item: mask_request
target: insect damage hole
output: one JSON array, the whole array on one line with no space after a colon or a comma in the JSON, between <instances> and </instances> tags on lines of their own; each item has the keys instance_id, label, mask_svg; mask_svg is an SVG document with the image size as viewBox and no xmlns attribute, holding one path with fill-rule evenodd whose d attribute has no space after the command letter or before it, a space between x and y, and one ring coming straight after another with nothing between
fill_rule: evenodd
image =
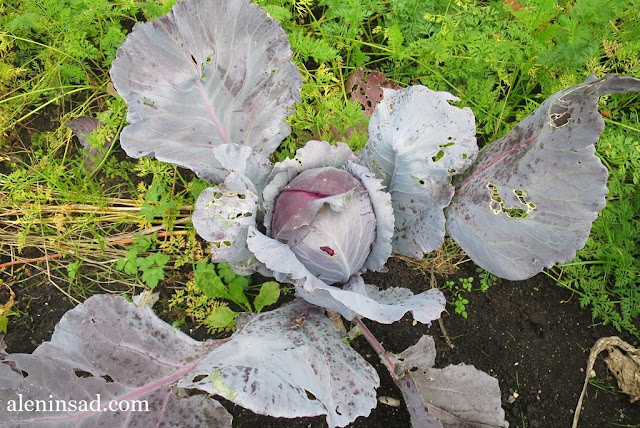
<instances>
[{"instance_id":1,"label":"insect damage hole","mask_svg":"<svg viewBox=\"0 0 640 428\"><path fill-rule=\"evenodd\" d=\"M321 245L320 250L324 252L331 257L336 258L337 258L337 254L335 250L328 246L322 246Z\"/></svg>"},{"instance_id":2,"label":"insect damage hole","mask_svg":"<svg viewBox=\"0 0 640 428\"><path fill-rule=\"evenodd\" d=\"M411 178L418 184L421 186L425 186L426 182L426 180L425 179L420 177L412 176Z\"/></svg>"},{"instance_id":3,"label":"insect damage hole","mask_svg":"<svg viewBox=\"0 0 640 428\"><path fill-rule=\"evenodd\" d=\"M559 128L564 126L568 124L571 119L571 115L568 108L560 105L554 104L549 111L549 118L551 126L555 128Z\"/></svg>"},{"instance_id":4,"label":"insect damage hole","mask_svg":"<svg viewBox=\"0 0 640 428\"><path fill-rule=\"evenodd\" d=\"M227 217L231 220L234 220L244 218L252 217L254 215L250 212L240 212Z\"/></svg>"},{"instance_id":5,"label":"insect damage hole","mask_svg":"<svg viewBox=\"0 0 640 428\"><path fill-rule=\"evenodd\" d=\"M528 194L525 189L514 189L513 191L522 207L506 207L497 187L494 183L489 182L486 187L490 190L490 199L489 207L495 215L503 213L512 218L520 219L524 219L528 217L530 213L536 209L536 205L534 203L527 200Z\"/></svg>"},{"instance_id":6,"label":"insect damage hole","mask_svg":"<svg viewBox=\"0 0 640 428\"><path fill-rule=\"evenodd\" d=\"M444 144L438 145L438 151L435 155L431 156L431 159L434 163L437 162L445 156L445 151L442 149L455 145L455 142L452 142L452 137L447 137L447 140L451 142L449 142Z\"/></svg>"},{"instance_id":7,"label":"insect damage hole","mask_svg":"<svg viewBox=\"0 0 640 428\"><path fill-rule=\"evenodd\" d=\"M74 369L74 374L79 378L87 378L94 377L92 376L94 375L89 372L79 369Z\"/></svg>"},{"instance_id":8,"label":"insect damage hole","mask_svg":"<svg viewBox=\"0 0 640 428\"><path fill-rule=\"evenodd\" d=\"M203 374L198 374L192 378L192 382L195 383L196 383L200 382L208 377L207 375Z\"/></svg>"},{"instance_id":9,"label":"insect damage hole","mask_svg":"<svg viewBox=\"0 0 640 428\"><path fill-rule=\"evenodd\" d=\"M232 242L227 240L228 241L220 241L212 242L212 245L217 248L219 249L222 248L227 248L232 246Z\"/></svg>"}]
</instances>

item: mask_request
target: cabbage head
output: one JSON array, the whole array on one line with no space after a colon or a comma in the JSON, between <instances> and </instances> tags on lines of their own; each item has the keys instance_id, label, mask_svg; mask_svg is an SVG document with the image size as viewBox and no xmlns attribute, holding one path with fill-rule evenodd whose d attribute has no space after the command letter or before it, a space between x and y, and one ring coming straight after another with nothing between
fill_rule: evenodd
<instances>
[{"instance_id":1,"label":"cabbage head","mask_svg":"<svg viewBox=\"0 0 640 428\"><path fill-rule=\"evenodd\" d=\"M360 271L370 253L376 237L376 218L368 193L359 180L346 170L330 167L306 169L283 187L278 195L273 212L269 236L287 244L302 264L314 275L328 284L343 283Z\"/></svg>"}]
</instances>

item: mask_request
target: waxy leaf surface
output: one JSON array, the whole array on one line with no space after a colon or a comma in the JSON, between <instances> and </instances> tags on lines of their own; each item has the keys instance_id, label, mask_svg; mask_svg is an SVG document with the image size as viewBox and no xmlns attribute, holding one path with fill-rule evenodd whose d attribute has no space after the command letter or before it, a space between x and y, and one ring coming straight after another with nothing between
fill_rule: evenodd
<instances>
[{"instance_id":1,"label":"waxy leaf surface","mask_svg":"<svg viewBox=\"0 0 640 428\"><path fill-rule=\"evenodd\" d=\"M280 25L256 5L247 0L179 0L169 13L151 22L136 25L119 50L111 70L111 76L117 90L127 103L129 125L121 132L121 145L131 157L151 156L192 169L200 176L214 182L220 182L227 173L213 157L211 147L231 143L251 146L257 153L268 157L291 131L284 121L293 103L300 99L301 76L291 59L291 52L287 37Z\"/></svg>"},{"instance_id":2,"label":"waxy leaf surface","mask_svg":"<svg viewBox=\"0 0 640 428\"><path fill-rule=\"evenodd\" d=\"M380 291L377 287L365 285L361 275L353 275L343 287L328 285L309 271L298 259L288 245L268 237L254 228L249 228L247 246L263 264L274 273L272 274L278 281L295 284L297 295L315 305L331 309L339 313L349 321L357 315L379 322L389 324L399 320L409 311L418 322L428 323L440 317L446 302L443 295L439 290L431 289L415 295L408 289L396 287Z\"/></svg>"},{"instance_id":3,"label":"waxy leaf surface","mask_svg":"<svg viewBox=\"0 0 640 428\"><path fill-rule=\"evenodd\" d=\"M374 368L349 346L342 341L342 336L324 314L322 309L299 299L290 304L272 311L253 316L246 325L232 336L232 340L218 347L201 362L198 367L182 380L178 386L189 388L197 388L223 397L257 413L280 417L296 417L326 415L329 427L344 426L361 416L367 416L376 405L376 389L379 384L379 378Z\"/></svg>"},{"instance_id":4,"label":"waxy leaf surface","mask_svg":"<svg viewBox=\"0 0 640 428\"><path fill-rule=\"evenodd\" d=\"M240 175L232 172L221 185L205 189L200 193L192 219L195 229L200 236L212 244L212 259L214 263L223 262L235 263L251 259L254 255L247 249L246 241L248 227L256 225L257 204L258 196L247 187L246 180L242 180Z\"/></svg>"},{"instance_id":5,"label":"waxy leaf surface","mask_svg":"<svg viewBox=\"0 0 640 428\"><path fill-rule=\"evenodd\" d=\"M640 79L610 75L601 79L589 78L583 83L554 94L529 116L517 125L503 138L483 148L468 175L456 187L456 194L446 212L448 233L478 265L499 276L511 280L526 279L555 264L572 260L577 250L583 247L597 214L605 205L607 170L595 155L595 145L604 127L604 122L598 111L598 97L605 94L640 91Z\"/></svg>"},{"instance_id":6,"label":"waxy leaf surface","mask_svg":"<svg viewBox=\"0 0 640 428\"><path fill-rule=\"evenodd\" d=\"M419 259L425 254L436 249L444 242L445 220L443 209L449 204L453 194L451 175L460 173L470 166L478 151L476 143L474 117L470 109L452 106L447 102L458 99L447 92L434 92L423 86L413 86L400 90L384 89L384 98L377 106L369 123L369 139L359 157L375 175L382 179L391 195L395 219L395 231L392 243L394 252Z\"/></svg>"},{"instance_id":7,"label":"waxy leaf surface","mask_svg":"<svg viewBox=\"0 0 640 428\"><path fill-rule=\"evenodd\" d=\"M237 274L248 275L261 270L260 264L246 247L246 234L249 226L255 226L258 219L262 192L267 178L271 170L271 164L263 156L254 154L250 147L233 144L226 144L214 148L213 153L220 164L228 173L223 183L203 190L197 200L192 218L194 226L199 235L212 244L212 259L215 263L228 262Z\"/></svg>"},{"instance_id":8,"label":"waxy leaf surface","mask_svg":"<svg viewBox=\"0 0 640 428\"><path fill-rule=\"evenodd\" d=\"M217 342L198 342L158 319L149 307L139 308L119 296L97 295L66 313L56 327L50 342L43 343L31 354L5 354L0 345L0 426L59 427L148 427L152 426L231 427L231 416L218 402L203 395L178 398L171 389L171 385L195 368L200 360L217 346ZM101 408L95 401L92 409L84 411L8 411L10 401L19 401L19 393L23 400L44 400L47 404L51 400L62 400L66 403L96 400L99 395ZM111 400L121 401L142 400L147 401L149 411L111 411L106 408Z\"/></svg>"},{"instance_id":9,"label":"waxy leaf surface","mask_svg":"<svg viewBox=\"0 0 640 428\"><path fill-rule=\"evenodd\" d=\"M437 427L434 417L444 428L466 428L470 427L499 428L508 427L501 404L501 395L498 380L468 364L450 365L442 369L433 368L436 355L435 344L431 336L423 336L416 345L411 346L403 352L395 365L395 371L400 379L396 383L400 388L409 407L413 427Z\"/></svg>"}]
</instances>

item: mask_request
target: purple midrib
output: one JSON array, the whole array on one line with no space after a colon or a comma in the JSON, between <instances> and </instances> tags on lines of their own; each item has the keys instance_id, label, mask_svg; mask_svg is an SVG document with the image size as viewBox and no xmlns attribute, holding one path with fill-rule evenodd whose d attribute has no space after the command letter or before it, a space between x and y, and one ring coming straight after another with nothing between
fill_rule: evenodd
<instances>
[{"instance_id":1,"label":"purple midrib","mask_svg":"<svg viewBox=\"0 0 640 428\"><path fill-rule=\"evenodd\" d=\"M539 135L535 135L520 143L511 149L507 151L482 168L476 171L455 186L456 191L460 190L465 184L476 177L480 176L487 170L491 168L513 153L531 144L537 140L538 136Z\"/></svg>"}]
</instances>

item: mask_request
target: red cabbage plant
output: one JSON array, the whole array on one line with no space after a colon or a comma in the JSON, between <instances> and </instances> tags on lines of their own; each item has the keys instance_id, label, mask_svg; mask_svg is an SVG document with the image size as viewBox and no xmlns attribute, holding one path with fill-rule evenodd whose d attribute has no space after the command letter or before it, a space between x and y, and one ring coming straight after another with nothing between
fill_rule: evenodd
<instances>
[{"instance_id":1,"label":"red cabbage plant","mask_svg":"<svg viewBox=\"0 0 640 428\"><path fill-rule=\"evenodd\" d=\"M278 23L248 0L179 0L166 16L136 26L118 52L110 73L115 87L128 104L128 125L120 135L121 146L132 157L150 156L185 167L213 184L199 195L192 221L199 235L212 244L212 261L228 263L238 274L258 273L294 285L298 299L273 311L253 316L228 339L197 342L172 330L148 309L139 309L117 297L95 296L63 317L52 339L30 355L9 355L0 349L0 402L19 399L42 400L90 399L96 394L108 395L111 400L150 399L156 403L145 419L128 411L111 413L93 409L20 413L0 408L0 426L15 426L28 422L45 426L70 426L175 424L169 413L179 412L186 426L230 426L230 418L213 399L184 392L193 388L220 396L256 412L279 417L326 416L328 426L344 426L375 408L378 373L342 340L342 336L320 308L329 308L360 326L405 396L414 426L439 427L477 426L506 427L497 380L468 365L436 369L433 341L426 336L399 356L387 353L359 319L391 324L410 312L415 320L426 324L438 318L446 305L442 293L433 288L417 294L399 286L382 290L361 278L364 271L382 271L392 251L418 259L442 245L446 233L453 237L477 264L504 279L525 279L558 262L570 261L584 244L597 213L605 205L607 170L593 153L604 123L597 110L597 99L602 94L640 91L640 80L613 75L593 78L553 95L504 137L478 151L473 111L449 104L458 98L420 86L385 90L369 121L369 138L363 150L355 154L346 144L310 141L292 158L273 164L267 159L291 131L285 120L300 97L301 77L292 61L288 38Z\"/></svg>"}]
</instances>

